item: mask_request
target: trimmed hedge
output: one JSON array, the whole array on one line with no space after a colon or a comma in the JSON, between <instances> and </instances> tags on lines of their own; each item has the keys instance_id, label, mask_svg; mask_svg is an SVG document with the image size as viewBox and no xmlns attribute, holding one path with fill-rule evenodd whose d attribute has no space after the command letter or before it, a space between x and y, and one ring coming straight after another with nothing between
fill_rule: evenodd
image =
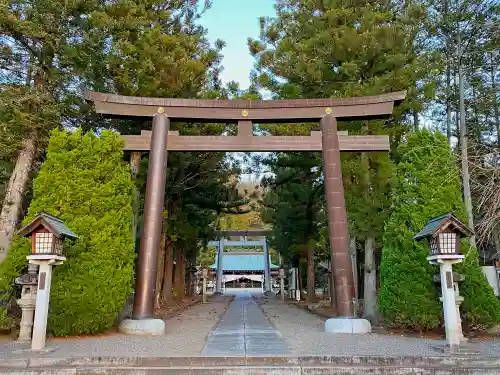
<instances>
[{"instance_id":1,"label":"trimmed hedge","mask_svg":"<svg viewBox=\"0 0 500 375\"><path fill-rule=\"evenodd\" d=\"M392 326L423 330L438 328L442 320L442 310L438 287L433 282L433 275L440 273L437 266L430 265L426 259L428 252L428 246L426 242L419 243L411 239L425 224L431 218L450 211L465 221L466 216L461 191L460 174L455 157L451 151L446 138L439 132L433 133L423 131L410 134L405 144L400 145L397 152L401 155L393 185L393 210L385 227L384 242L380 271L381 283L379 298L379 309L386 323ZM465 297L461 310L467 320L477 325L489 326L500 321L500 305L479 266L477 251L464 246L461 252L467 252L466 261L455 269L465 274L466 279L461 285L461 294Z\"/></svg>"},{"instance_id":2,"label":"trimmed hedge","mask_svg":"<svg viewBox=\"0 0 500 375\"><path fill-rule=\"evenodd\" d=\"M77 241L65 243L66 263L55 268L52 284L48 329L50 333L59 336L96 333L110 328L132 290L134 259L134 250L132 236L132 207L133 187L128 166L123 161L122 142L117 134L105 130L99 137L89 133L82 135L81 129L71 133L54 130L51 135L47 156L34 183L33 199L24 223L28 222L42 210L60 217L80 237ZM29 241L15 237L7 258L0 266L0 290L7 291L3 299L13 299L12 287L13 279L26 269L25 255L29 252ZM6 313L0 313L1 324L6 325Z\"/></svg>"},{"instance_id":3,"label":"trimmed hedge","mask_svg":"<svg viewBox=\"0 0 500 375\"><path fill-rule=\"evenodd\" d=\"M465 316L467 323L474 328L487 328L500 323L500 301L496 296L486 277L483 273L479 265L479 254L475 248L471 248L467 253L464 262L456 266L456 270L465 276L464 281L460 283L460 294L465 298L461 306L461 311Z\"/></svg>"}]
</instances>

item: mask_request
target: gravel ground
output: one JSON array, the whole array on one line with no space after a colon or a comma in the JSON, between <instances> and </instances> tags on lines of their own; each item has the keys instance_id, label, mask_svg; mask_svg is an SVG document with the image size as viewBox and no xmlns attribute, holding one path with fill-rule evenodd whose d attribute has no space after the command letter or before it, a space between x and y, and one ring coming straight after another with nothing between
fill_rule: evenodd
<instances>
[{"instance_id":1,"label":"gravel ground","mask_svg":"<svg viewBox=\"0 0 500 375\"><path fill-rule=\"evenodd\" d=\"M200 354L206 342L207 337L225 311L231 299L230 297L212 297L207 304L200 303L183 312L178 316L166 320L166 336L132 336L117 333L90 337L48 339L46 348L55 350L43 354L44 357L58 357L117 356L148 357L192 356ZM11 342L0 342L0 358L8 358L32 356L29 352L19 350L29 347L25 344L19 344Z\"/></svg>"},{"instance_id":2,"label":"gravel ground","mask_svg":"<svg viewBox=\"0 0 500 375\"><path fill-rule=\"evenodd\" d=\"M439 348L444 345L446 341L376 334L357 335L345 334L330 334L324 332L324 320L317 316L301 308L287 304L276 298L260 298L258 302L267 317L293 352L297 355L376 355L405 356L435 356L446 355ZM498 356L500 352L500 339L467 344L485 356Z\"/></svg>"},{"instance_id":3,"label":"gravel ground","mask_svg":"<svg viewBox=\"0 0 500 375\"><path fill-rule=\"evenodd\" d=\"M99 336L48 340L47 348L54 350L35 355L30 352L20 350L29 346L0 340L0 359L12 359L41 356L47 358L86 357L166 357L200 356L210 334L214 331L217 323L226 311L232 297L214 297L206 304L198 304L183 312L178 316L166 320L166 336L130 336L116 333ZM435 349L444 346L445 341L376 334L359 335L339 334L328 334L323 331L324 320L321 318L298 307L287 304L274 297L266 298L255 296L260 307L273 327L291 351L286 355L361 356L445 356L442 350ZM469 346L484 356L498 357L500 352L500 340L489 340L491 341L472 342ZM273 356L272 347L263 351Z\"/></svg>"}]
</instances>

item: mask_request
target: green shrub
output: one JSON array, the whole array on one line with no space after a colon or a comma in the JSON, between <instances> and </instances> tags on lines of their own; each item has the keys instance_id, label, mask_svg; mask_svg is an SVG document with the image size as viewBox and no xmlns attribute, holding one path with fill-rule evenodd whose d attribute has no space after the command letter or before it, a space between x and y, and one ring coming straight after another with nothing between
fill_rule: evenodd
<instances>
[{"instance_id":1,"label":"green shrub","mask_svg":"<svg viewBox=\"0 0 500 375\"><path fill-rule=\"evenodd\" d=\"M459 284L460 289L460 293L464 298L461 308L461 312L465 317L466 321L473 327L478 328L487 328L500 322L500 302L482 271L479 265L479 254L475 248L470 248L467 253L464 262L456 266L457 271L465 276L464 281Z\"/></svg>"},{"instance_id":2,"label":"green shrub","mask_svg":"<svg viewBox=\"0 0 500 375\"><path fill-rule=\"evenodd\" d=\"M134 254L132 236L132 183L128 167L123 161L122 143L117 135L105 130L98 138L90 133L53 131L51 137L46 160L34 182L33 197L25 223L30 221L38 212L43 211L59 216L79 237L77 241L65 243L66 263L55 267L52 284L48 328L50 333L59 336L101 332L111 327L131 291L133 275ZM29 251L27 240L15 238L7 259L0 267L0 289L11 288L14 277L20 274L26 266L25 256Z\"/></svg>"},{"instance_id":3,"label":"green shrub","mask_svg":"<svg viewBox=\"0 0 500 375\"><path fill-rule=\"evenodd\" d=\"M433 282L433 275L438 274L438 267L429 265L426 259L428 251L427 242L417 243L412 238L425 224L431 218L447 212L452 212L464 221L466 216L461 193L460 176L455 157L450 149L446 139L442 134L425 131L409 135L406 143L397 148L401 158L393 185L393 209L385 228L380 275L381 283L379 298L379 309L388 325L423 330L437 328L442 320L442 311L438 288ZM500 320L500 306L480 269L476 249L471 249L467 254L466 261L458 269L466 276L461 292L465 299L462 308L468 320L475 324L490 325Z\"/></svg>"}]
</instances>

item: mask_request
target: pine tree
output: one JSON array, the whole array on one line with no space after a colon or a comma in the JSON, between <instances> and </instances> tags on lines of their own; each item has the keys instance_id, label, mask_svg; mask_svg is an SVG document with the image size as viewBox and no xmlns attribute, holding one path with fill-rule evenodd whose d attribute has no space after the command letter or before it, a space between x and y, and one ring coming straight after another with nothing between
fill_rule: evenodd
<instances>
[{"instance_id":1,"label":"pine tree","mask_svg":"<svg viewBox=\"0 0 500 375\"><path fill-rule=\"evenodd\" d=\"M111 327L117 315L123 308L126 299L132 290L134 256L132 238L132 184L128 167L123 162L123 143L116 134L105 131L98 137L89 132L84 135L79 131L72 133L53 131L49 146L46 160L34 182L34 194L25 223L29 222L39 212L44 211L59 216L80 238L72 244L67 243L64 250L67 258L64 264L55 268L52 284L48 328L49 333L61 336L101 332ZM0 266L0 289L4 291L3 300L13 301L12 280L26 269L26 256L30 250L29 242L22 238L16 238L7 258Z\"/></svg>"},{"instance_id":2,"label":"pine tree","mask_svg":"<svg viewBox=\"0 0 500 375\"><path fill-rule=\"evenodd\" d=\"M315 302L315 274L316 244L319 240L320 218L318 214L321 209L323 186L320 180L321 170L317 168L319 155L315 153L303 154L282 153L278 155L276 159L272 157L265 162L270 165L275 176L264 181L264 185L270 188L263 200L263 208L262 213L264 222L268 223L272 228L271 244L278 250L283 257L285 262L300 263L303 259L307 265L307 298L309 302Z\"/></svg>"},{"instance_id":3,"label":"pine tree","mask_svg":"<svg viewBox=\"0 0 500 375\"><path fill-rule=\"evenodd\" d=\"M330 1L282 0L277 3L277 17L261 20L262 31L260 40L249 40L249 46L257 61L254 77L255 84L271 91L276 98L285 99L292 98L343 97L380 94L400 90L409 90L408 95L411 99L396 109L394 118L388 121L340 122L339 130L348 130L350 134L388 134L395 149L406 129L405 120L406 113L421 108L421 92L427 89L426 85L418 86L416 82L428 73L419 66L420 56L415 49L419 28L418 21L426 14L422 8L412 5L397 8L391 3L384 3L335 0ZM348 153L341 155L351 240L365 244L365 315L372 320L376 320L376 253L380 246L380 234L389 211L389 188L393 165L386 153ZM318 125L300 124L301 135L309 135L309 130L317 130ZM278 130L282 131L287 125L279 125Z\"/></svg>"},{"instance_id":4,"label":"pine tree","mask_svg":"<svg viewBox=\"0 0 500 375\"><path fill-rule=\"evenodd\" d=\"M0 77L2 96L11 98L8 108L0 107L0 136L2 140L15 139L8 143L9 157L18 157L14 166L9 162L6 169L12 179L5 188L5 197L0 215L0 263L6 254L12 234L22 212L22 206L34 164L43 154L49 130L64 123L89 128L109 127L111 122L97 118L83 98L84 90L105 91L128 95L151 96L194 97L218 93L218 75L221 57L219 52L223 45L219 40L212 47L205 38L206 31L198 24L200 12L195 1L187 0L171 2L151 1L106 2L96 1L63 3L51 0L36 1L0 1ZM111 125L115 130L139 132L145 126L144 121L114 121ZM50 114L52 121L45 121ZM1 151L0 158L6 160Z\"/></svg>"}]
</instances>

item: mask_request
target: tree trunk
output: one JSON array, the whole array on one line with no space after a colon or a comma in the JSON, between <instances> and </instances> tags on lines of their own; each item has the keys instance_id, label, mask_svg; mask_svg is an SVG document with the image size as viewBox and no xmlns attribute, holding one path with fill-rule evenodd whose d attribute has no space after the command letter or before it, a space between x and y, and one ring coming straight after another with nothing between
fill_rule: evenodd
<instances>
[{"instance_id":1,"label":"tree trunk","mask_svg":"<svg viewBox=\"0 0 500 375\"><path fill-rule=\"evenodd\" d=\"M493 240L495 249L497 254L500 254L500 234L499 232L494 230L492 233Z\"/></svg>"},{"instance_id":2,"label":"tree trunk","mask_svg":"<svg viewBox=\"0 0 500 375\"><path fill-rule=\"evenodd\" d=\"M156 281L155 298L155 308L159 309L162 293L162 289L163 281L165 274L164 269L165 271L165 252L166 244L167 240L166 225L164 225L160 246L160 250L158 258L157 271Z\"/></svg>"},{"instance_id":3,"label":"tree trunk","mask_svg":"<svg viewBox=\"0 0 500 375\"><path fill-rule=\"evenodd\" d=\"M359 289L358 285L359 281L358 272L358 259L357 254L356 239L355 235L350 238L349 246L351 258L354 284L355 292L355 296L356 302L359 298Z\"/></svg>"},{"instance_id":4,"label":"tree trunk","mask_svg":"<svg viewBox=\"0 0 500 375\"><path fill-rule=\"evenodd\" d=\"M373 236L369 235L365 240L364 257L365 257L364 262L364 317L373 323L377 323L377 311L376 307L377 303L377 287L376 282L377 278L376 273L376 261L375 263L374 249L375 241Z\"/></svg>"},{"instance_id":5,"label":"tree trunk","mask_svg":"<svg viewBox=\"0 0 500 375\"><path fill-rule=\"evenodd\" d=\"M474 227L473 210L470 186L470 176L468 162L468 155L467 134L465 114L464 91L463 57L460 48L458 54L459 62L458 66L459 74L459 85L460 119L460 135L461 157L463 192L465 207L467 212L469 228L474 232ZM475 235L470 237L470 244L474 247L476 246L475 239ZM458 30L458 45L461 46L461 39L460 30Z\"/></svg>"},{"instance_id":6,"label":"tree trunk","mask_svg":"<svg viewBox=\"0 0 500 375\"><path fill-rule=\"evenodd\" d=\"M314 252L314 248L311 243L306 244L307 250L307 299L308 303L313 303L316 301L315 286L315 269Z\"/></svg>"},{"instance_id":7,"label":"tree trunk","mask_svg":"<svg viewBox=\"0 0 500 375\"><path fill-rule=\"evenodd\" d=\"M451 147L452 129L451 124L452 120L452 116L451 95L451 68L448 66L446 70L446 115L447 113L446 122L446 128L448 143Z\"/></svg>"},{"instance_id":8,"label":"tree trunk","mask_svg":"<svg viewBox=\"0 0 500 375\"><path fill-rule=\"evenodd\" d=\"M419 123L418 112L415 108L415 110L413 110L413 116L414 128L415 132L418 132L419 130Z\"/></svg>"},{"instance_id":9,"label":"tree trunk","mask_svg":"<svg viewBox=\"0 0 500 375\"><path fill-rule=\"evenodd\" d=\"M172 299L173 275L173 247L172 242L169 242L166 247L164 275L162 293L163 301L167 302Z\"/></svg>"},{"instance_id":10,"label":"tree trunk","mask_svg":"<svg viewBox=\"0 0 500 375\"><path fill-rule=\"evenodd\" d=\"M184 260L184 254L182 249L178 248L176 250L176 262L174 276L174 284L175 298L179 300L184 297L184 292L183 290L185 282L181 279L185 276L183 269L185 267Z\"/></svg>"},{"instance_id":11,"label":"tree trunk","mask_svg":"<svg viewBox=\"0 0 500 375\"><path fill-rule=\"evenodd\" d=\"M140 202L140 193L138 188L136 184L137 177L139 172L141 160L141 152L132 152L130 161L131 173L132 179L134 184L133 189L133 200L132 204L133 214L132 230L133 232L133 243L135 248L137 240L137 229L139 220Z\"/></svg>"},{"instance_id":12,"label":"tree trunk","mask_svg":"<svg viewBox=\"0 0 500 375\"><path fill-rule=\"evenodd\" d=\"M196 282L197 282L195 274L192 270L196 268L196 265L197 255L194 251L190 258L189 277L189 297L192 298L196 297Z\"/></svg>"},{"instance_id":13,"label":"tree trunk","mask_svg":"<svg viewBox=\"0 0 500 375\"><path fill-rule=\"evenodd\" d=\"M23 198L25 194L29 179L29 175L36 157L36 148L35 135L26 137L23 141L23 146L18 155L14 169L9 181L0 215L0 264L7 256L11 241L13 235L17 224L19 220L22 209Z\"/></svg>"},{"instance_id":14,"label":"tree trunk","mask_svg":"<svg viewBox=\"0 0 500 375\"><path fill-rule=\"evenodd\" d=\"M446 51L446 114L447 112L446 128L448 143L451 147L452 129L451 124L452 120L451 91L451 68L450 64L451 54L451 46L447 44ZM445 0L444 5L444 12L446 18L448 16L449 8L449 0Z\"/></svg>"},{"instance_id":15,"label":"tree trunk","mask_svg":"<svg viewBox=\"0 0 500 375\"><path fill-rule=\"evenodd\" d=\"M180 250L178 246L176 246L175 251L175 263L174 274L173 283L174 299L178 299L178 290L180 282L180 278L181 276L180 271L181 255L182 253L181 248Z\"/></svg>"},{"instance_id":16,"label":"tree trunk","mask_svg":"<svg viewBox=\"0 0 500 375\"><path fill-rule=\"evenodd\" d=\"M495 77L496 71L494 61L493 53L491 53L490 56L490 73L491 81L493 96L493 104L495 117L495 121L497 134L497 144L500 148L500 115L498 105L497 94L496 81Z\"/></svg>"},{"instance_id":17,"label":"tree trunk","mask_svg":"<svg viewBox=\"0 0 500 375\"><path fill-rule=\"evenodd\" d=\"M179 293L179 299L182 300L185 298L186 292L186 255L184 252L182 254L181 267L180 271L181 273L179 289L178 295Z\"/></svg>"}]
</instances>

